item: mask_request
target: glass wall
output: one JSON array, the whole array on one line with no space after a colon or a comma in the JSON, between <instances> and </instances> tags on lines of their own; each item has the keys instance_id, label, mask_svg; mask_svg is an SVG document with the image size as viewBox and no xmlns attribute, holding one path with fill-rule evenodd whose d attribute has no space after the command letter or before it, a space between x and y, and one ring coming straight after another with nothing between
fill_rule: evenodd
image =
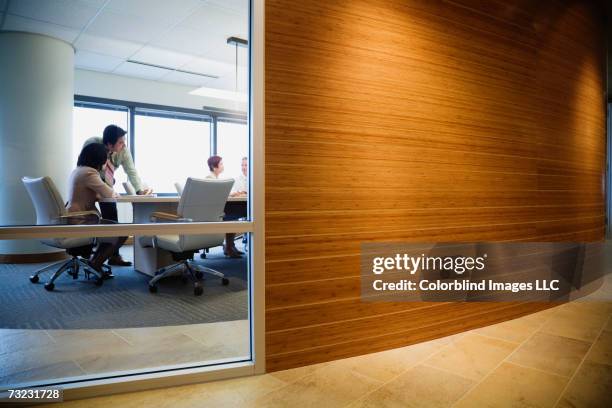
<instances>
[{"instance_id":1,"label":"glass wall","mask_svg":"<svg viewBox=\"0 0 612 408\"><path fill-rule=\"evenodd\" d=\"M232 194L232 179L242 176L241 159L251 152L248 118L248 103L224 100L217 91L248 92L249 51L249 2L188 2L180 6L160 0L149 0L145 9L140 1L92 2L81 9L83 24L74 21L73 43L56 35L67 30L46 32L53 16L72 16L69 5L54 1L42 10L33 3L10 2L5 15L16 20L28 20L29 33L11 32L12 52L0 55L10 66L0 77L2 93L0 139L0 274L6 279L0 290L0 393L9 388L60 385L146 374L158 376L187 368L202 372L226 368L252 371L253 245L261 245L250 212L250 196ZM125 130L125 148L95 145L81 166L76 161L88 139L101 136L111 123ZM226 170L219 178L228 181L197 180L186 184L187 177L203 179L209 174L207 159L214 154L223 154ZM124 15L128 10L135 29L118 33L100 28L108 15ZM140 187L130 193L122 184ZM237 61L238 49L248 57ZM179 195L175 183L186 189Z\"/></svg>"},{"instance_id":2,"label":"glass wall","mask_svg":"<svg viewBox=\"0 0 612 408\"><path fill-rule=\"evenodd\" d=\"M0 390L25 387L35 384L58 384L96 378L108 378L136 373L149 373L222 363L250 360L249 291L248 258L229 259L224 256L221 246L224 236L217 234L217 246L212 242L204 260L197 253L190 265L194 272L192 276L184 266L177 266L170 276L156 283L156 293L150 293L149 284L156 269L176 263L166 250L149 248L149 254L137 253L132 245L124 245L120 250L124 260L137 263L131 266L111 266L113 277L101 280L87 261L96 251L96 237L66 238L48 238L43 240L59 253L68 253L69 259L55 262L0 264L0 272L4 279L0 294ZM67 251L56 247L70 246L77 241L78 246ZM195 297L194 290L196 283L201 289L201 294ZM150 271L144 262L155 262L155 267ZM223 273L224 278L211 274L211 269ZM61 275L52 280L59 270Z\"/></svg>"}]
</instances>

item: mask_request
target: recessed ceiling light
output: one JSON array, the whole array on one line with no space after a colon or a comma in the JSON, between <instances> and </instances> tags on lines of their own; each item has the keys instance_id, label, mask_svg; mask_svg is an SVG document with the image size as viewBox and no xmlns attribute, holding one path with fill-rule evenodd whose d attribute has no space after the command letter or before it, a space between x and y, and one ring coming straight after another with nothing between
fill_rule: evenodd
<instances>
[{"instance_id":1,"label":"recessed ceiling light","mask_svg":"<svg viewBox=\"0 0 612 408\"><path fill-rule=\"evenodd\" d=\"M247 94L239 92L207 87L201 87L189 92L189 94L194 95L204 96L213 98L222 99L240 102L247 102L248 98Z\"/></svg>"}]
</instances>

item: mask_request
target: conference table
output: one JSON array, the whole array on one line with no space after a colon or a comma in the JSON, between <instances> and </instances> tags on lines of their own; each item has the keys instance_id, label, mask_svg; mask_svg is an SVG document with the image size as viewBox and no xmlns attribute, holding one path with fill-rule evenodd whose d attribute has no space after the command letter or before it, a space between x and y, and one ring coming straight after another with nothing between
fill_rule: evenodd
<instances>
[{"instance_id":1,"label":"conference table","mask_svg":"<svg viewBox=\"0 0 612 408\"><path fill-rule=\"evenodd\" d=\"M172 213L176 213L180 196L133 195L122 195L119 197L99 200L103 202L130 203L132 207L133 215L133 222L139 224L150 223L150 217L152 213L158 211ZM161 249L149 247L143 247L140 242L139 236L134 236L134 268L139 272L146 274L150 276L154 276L156 271L162 267L174 263L170 253ZM226 215L230 214L235 215L246 216L247 212L247 196L240 197L228 197L225 208Z\"/></svg>"}]
</instances>

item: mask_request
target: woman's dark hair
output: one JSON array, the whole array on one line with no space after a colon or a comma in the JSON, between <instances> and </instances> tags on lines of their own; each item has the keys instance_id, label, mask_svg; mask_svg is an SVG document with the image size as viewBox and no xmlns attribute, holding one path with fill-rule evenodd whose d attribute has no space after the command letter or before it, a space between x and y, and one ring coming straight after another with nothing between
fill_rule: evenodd
<instances>
[{"instance_id":1,"label":"woman's dark hair","mask_svg":"<svg viewBox=\"0 0 612 408\"><path fill-rule=\"evenodd\" d=\"M102 141L104 145L110 144L115 145L120 137L125 137L126 131L116 125L108 125L103 132L103 136Z\"/></svg>"},{"instance_id":2,"label":"woman's dark hair","mask_svg":"<svg viewBox=\"0 0 612 408\"><path fill-rule=\"evenodd\" d=\"M222 158L219 156L212 156L208 159L207 163L209 168L211 172L215 170L214 169L218 167L220 162L222 161Z\"/></svg>"},{"instance_id":3,"label":"woman's dark hair","mask_svg":"<svg viewBox=\"0 0 612 408\"><path fill-rule=\"evenodd\" d=\"M107 149L103 144L99 143L92 143L83 147L83 148L78 157L77 166L86 166L91 167L99 171L107 160Z\"/></svg>"}]
</instances>

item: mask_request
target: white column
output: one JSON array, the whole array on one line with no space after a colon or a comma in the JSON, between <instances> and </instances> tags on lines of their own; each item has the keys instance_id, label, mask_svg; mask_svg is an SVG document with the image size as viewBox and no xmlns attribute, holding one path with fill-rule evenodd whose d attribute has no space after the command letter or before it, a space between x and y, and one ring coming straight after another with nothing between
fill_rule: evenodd
<instances>
[{"instance_id":1,"label":"white column","mask_svg":"<svg viewBox=\"0 0 612 408\"><path fill-rule=\"evenodd\" d=\"M50 175L65 198L68 177L76 161L71 152L74 76L74 48L66 42L47 36L29 33L5 31L0 33L0 225L33 225L36 221L34 209L21 181L22 176L38 177ZM18 254L52 252L57 251L34 240L0 241L0 254Z\"/></svg>"}]
</instances>

